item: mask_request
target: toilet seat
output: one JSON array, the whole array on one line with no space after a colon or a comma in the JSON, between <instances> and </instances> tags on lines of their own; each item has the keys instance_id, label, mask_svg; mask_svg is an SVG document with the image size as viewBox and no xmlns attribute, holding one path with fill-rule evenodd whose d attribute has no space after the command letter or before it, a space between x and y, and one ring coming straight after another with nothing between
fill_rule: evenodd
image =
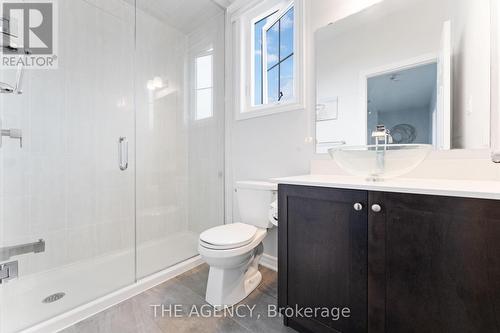
<instances>
[{"instance_id":1,"label":"toilet seat","mask_svg":"<svg viewBox=\"0 0 500 333\"><path fill-rule=\"evenodd\" d=\"M257 233L258 228L252 225L241 223L233 223L231 224L223 225L211 228L200 234L200 245L208 249L217 250L226 250L240 248L250 244L254 239Z\"/></svg>"}]
</instances>

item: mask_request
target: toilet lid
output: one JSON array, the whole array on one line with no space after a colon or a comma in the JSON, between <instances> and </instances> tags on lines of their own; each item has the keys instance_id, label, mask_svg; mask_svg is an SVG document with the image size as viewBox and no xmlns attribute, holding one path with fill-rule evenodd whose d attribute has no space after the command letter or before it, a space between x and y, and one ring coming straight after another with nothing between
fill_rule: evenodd
<instances>
[{"instance_id":1,"label":"toilet lid","mask_svg":"<svg viewBox=\"0 0 500 333\"><path fill-rule=\"evenodd\" d=\"M207 230L200 234L200 241L205 245L219 249L224 249L240 247L247 245L253 240L258 229L254 226L241 223L233 223L230 224L218 226Z\"/></svg>"}]
</instances>

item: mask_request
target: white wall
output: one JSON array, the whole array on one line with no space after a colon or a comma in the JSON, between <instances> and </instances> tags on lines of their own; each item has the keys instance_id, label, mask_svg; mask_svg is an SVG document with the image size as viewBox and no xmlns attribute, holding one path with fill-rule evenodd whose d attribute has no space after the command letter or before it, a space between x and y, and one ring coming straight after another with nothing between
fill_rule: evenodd
<instances>
[{"instance_id":1,"label":"white wall","mask_svg":"<svg viewBox=\"0 0 500 333\"><path fill-rule=\"evenodd\" d=\"M491 81L492 87L492 120L491 118L492 126L492 131L491 135L492 141L492 147L497 159L500 159L500 4L495 0L491 0L492 8L492 32L492 72Z\"/></svg>"},{"instance_id":2,"label":"white wall","mask_svg":"<svg viewBox=\"0 0 500 333\"><path fill-rule=\"evenodd\" d=\"M490 1L454 0L452 10L453 20L452 24L453 70L452 76L453 82L453 123L452 144L454 148L488 148L490 144L490 130L484 126L490 123L490 52L491 46L489 25L490 13Z\"/></svg>"}]
</instances>

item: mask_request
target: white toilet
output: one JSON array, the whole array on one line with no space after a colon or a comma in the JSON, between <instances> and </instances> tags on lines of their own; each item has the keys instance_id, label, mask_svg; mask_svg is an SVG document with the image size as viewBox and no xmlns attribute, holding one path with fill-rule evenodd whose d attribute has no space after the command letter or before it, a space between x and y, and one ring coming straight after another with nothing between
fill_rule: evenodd
<instances>
[{"instance_id":1,"label":"white toilet","mask_svg":"<svg viewBox=\"0 0 500 333\"><path fill-rule=\"evenodd\" d=\"M267 229L277 225L277 209L276 205L277 193L277 184L253 181L242 181L236 183L236 190L241 222L218 226L204 231L200 236L198 250L201 256L210 267L205 301L217 308L221 308L234 305L248 296L261 282L262 276L258 269L258 264L263 252L262 241L267 233Z\"/></svg>"}]
</instances>

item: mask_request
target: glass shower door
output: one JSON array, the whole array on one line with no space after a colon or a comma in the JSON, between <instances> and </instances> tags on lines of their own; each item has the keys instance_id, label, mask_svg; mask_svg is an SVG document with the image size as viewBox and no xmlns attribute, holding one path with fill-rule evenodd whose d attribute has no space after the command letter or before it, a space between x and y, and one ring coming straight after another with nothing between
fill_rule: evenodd
<instances>
[{"instance_id":1,"label":"glass shower door","mask_svg":"<svg viewBox=\"0 0 500 333\"><path fill-rule=\"evenodd\" d=\"M137 278L141 278L198 255L198 239L201 232L211 227L224 223L224 44L224 11L210 0L199 0L196 10L181 1L176 2L137 0L136 86L137 146L137 176L136 180L137 202ZM193 20L182 22L174 19L176 11L191 11Z\"/></svg>"},{"instance_id":2,"label":"glass shower door","mask_svg":"<svg viewBox=\"0 0 500 333\"><path fill-rule=\"evenodd\" d=\"M22 148L17 140L4 135L0 151L0 259L2 283L0 287L0 333L10 333L29 327L135 282L134 244L135 240L134 139L134 37L135 7L120 0L105 1L59 0L54 16L58 21L58 69L26 69L22 94L0 93L0 114L3 129L18 129L22 136ZM15 82L16 70L1 68L0 81ZM18 277L8 281L9 275Z\"/></svg>"}]
</instances>

